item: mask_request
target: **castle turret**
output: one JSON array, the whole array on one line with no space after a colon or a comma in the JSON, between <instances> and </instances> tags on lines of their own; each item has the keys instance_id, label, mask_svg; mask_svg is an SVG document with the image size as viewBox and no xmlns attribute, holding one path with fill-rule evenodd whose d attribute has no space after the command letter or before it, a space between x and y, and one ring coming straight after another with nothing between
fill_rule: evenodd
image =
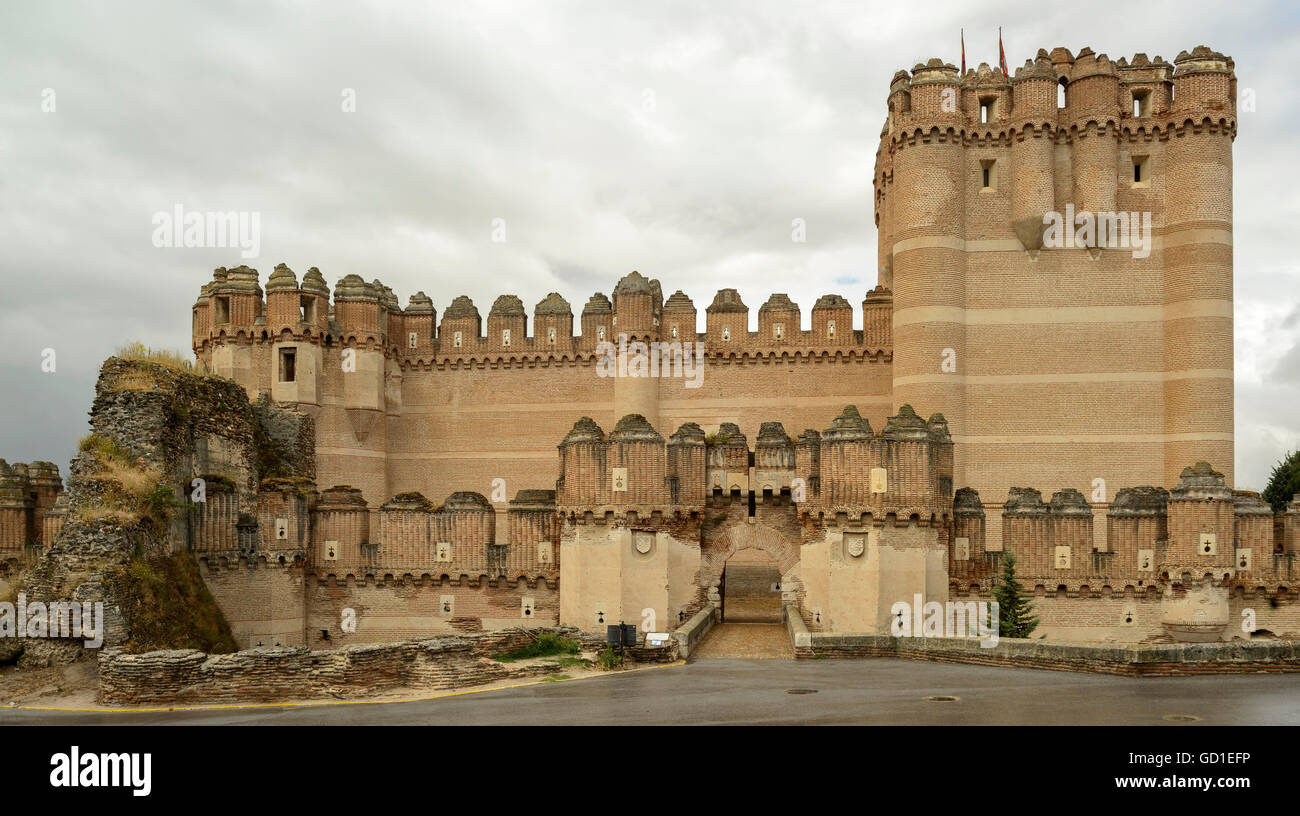
<instances>
[{"instance_id":1,"label":"castle turret","mask_svg":"<svg viewBox=\"0 0 1300 816\"><path fill-rule=\"evenodd\" d=\"M892 330L893 296L891 291L879 284L867 293L862 304L863 314L863 341L868 349L892 349Z\"/></svg>"},{"instance_id":2,"label":"castle turret","mask_svg":"<svg viewBox=\"0 0 1300 816\"><path fill-rule=\"evenodd\" d=\"M657 339L660 318L661 302L657 281L650 281L634 271L620 280L614 291L614 311L612 318L614 339L626 361L618 367L614 387L614 415L621 418L630 415L641 415L652 425L659 421L659 379L651 375L648 363L652 348L649 344ZM633 362L638 358L647 361L645 368Z\"/></svg>"},{"instance_id":3,"label":"castle turret","mask_svg":"<svg viewBox=\"0 0 1300 816\"><path fill-rule=\"evenodd\" d=\"M675 505L701 507L707 502L707 454L706 433L694 422L683 424L669 439L667 445L667 464L671 502Z\"/></svg>"},{"instance_id":4,"label":"castle turret","mask_svg":"<svg viewBox=\"0 0 1300 816\"><path fill-rule=\"evenodd\" d=\"M517 353L527 345L527 316L521 299L515 295L507 294L498 297L494 302L488 317L488 346L495 352L502 354Z\"/></svg>"},{"instance_id":5,"label":"castle turret","mask_svg":"<svg viewBox=\"0 0 1300 816\"><path fill-rule=\"evenodd\" d=\"M697 338L697 311L691 299L678 289L664 304L662 315L662 337L669 342L694 342Z\"/></svg>"},{"instance_id":6,"label":"castle turret","mask_svg":"<svg viewBox=\"0 0 1300 816\"><path fill-rule=\"evenodd\" d=\"M1118 179L1118 140L1119 136L1118 85L1118 71L1105 55L1095 55L1090 48L1084 48L1076 57L1071 69L1067 95L1066 119L1071 130L1071 164L1073 175L1073 201L1076 212L1111 213L1116 211L1116 194Z\"/></svg>"},{"instance_id":7,"label":"castle turret","mask_svg":"<svg viewBox=\"0 0 1300 816\"><path fill-rule=\"evenodd\" d=\"M608 460L610 473L611 503L622 505L664 506L670 504L667 487L667 464L664 438L641 415L625 415L618 422L608 438L609 447Z\"/></svg>"},{"instance_id":8,"label":"castle turret","mask_svg":"<svg viewBox=\"0 0 1300 816\"><path fill-rule=\"evenodd\" d=\"M852 307L846 299L837 294L828 294L819 298L813 306L811 318L811 327L813 342L817 344L832 347L853 345L853 324Z\"/></svg>"},{"instance_id":9,"label":"castle turret","mask_svg":"<svg viewBox=\"0 0 1300 816\"><path fill-rule=\"evenodd\" d=\"M1175 61L1173 110L1168 124L1172 128L1164 150L1165 221L1163 235L1165 313L1169 315L1164 330L1164 369L1175 374L1164 380L1164 433L1172 439L1165 447L1165 469L1170 481L1183 463L1205 458L1223 465L1228 486L1232 485L1233 441L1233 335L1232 144L1236 134L1235 81L1231 59L1200 45L1190 53L1182 52ZM1154 185L1161 169L1158 165L1151 176Z\"/></svg>"},{"instance_id":10,"label":"castle turret","mask_svg":"<svg viewBox=\"0 0 1300 816\"><path fill-rule=\"evenodd\" d=\"M330 426L342 419L336 417L321 430L325 434L342 434L337 439L349 450L321 452L320 458L326 461L325 472L348 473L348 478L362 490L371 506L379 506L390 494L387 481L387 464L383 453L387 448L388 377L385 343L388 308L393 305L380 285L368 283L355 274L345 276L334 289L335 319L340 331L338 371L327 376L341 378L341 392L346 424L341 428ZM354 451L369 452L357 455Z\"/></svg>"},{"instance_id":11,"label":"castle turret","mask_svg":"<svg viewBox=\"0 0 1300 816\"><path fill-rule=\"evenodd\" d=\"M278 403L294 402L311 405L320 405L323 360L322 338L319 332L318 310L326 301L317 293L313 280L311 291L300 290L295 274L286 264L278 264L267 282L267 328L270 333L272 365L271 388L272 399Z\"/></svg>"},{"instance_id":12,"label":"castle turret","mask_svg":"<svg viewBox=\"0 0 1300 816\"><path fill-rule=\"evenodd\" d=\"M572 429L558 446L560 477L557 482L557 504L562 510L583 511L589 507L608 505L612 491L607 483L607 445L604 431L589 417L584 416L575 423Z\"/></svg>"},{"instance_id":13,"label":"castle turret","mask_svg":"<svg viewBox=\"0 0 1300 816\"><path fill-rule=\"evenodd\" d=\"M441 354L451 357L467 356L479 347L481 330L481 317L475 305L469 297L462 295L455 298L444 312L439 333L439 346Z\"/></svg>"},{"instance_id":14,"label":"castle turret","mask_svg":"<svg viewBox=\"0 0 1300 816\"><path fill-rule=\"evenodd\" d=\"M799 307L784 293L775 293L760 307L758 315L758 335L760 343L766 345L787 345L799 342L802 336Z\"/></svg>"},{"instance_id":15,"label":"castle turret","mask_svg":"<svg viewBox=\"0 0 1300 816\"><path fill-rule=\"evenodd\" d=\"M1168 538L1168 491L1161 487L1140 486L1118 490L1109 506L1107 513L1107 530L1105 547L1113 574L1137 576L1139 581L1154 582L1157 565L1163 561Z\"/></svg>"},{"instance_id":16,"label":"castle turret","mask_svg":"<svg viewBox=\"0 0 1300 816\"><path fill-rule=\"evenodd\" d=\"M724 354L742 344L748 335L748 308L743 302L736 289L726 288L717 292L712 303L706 308L706 344L709 351Z\"/></svg>"},{"instance_id":17,"label":"castle turret","mask_svg":"<svg viewBox=\"0 0 1300 816\"><path fill-rule=\"evenodd\" d=\"M966 272L967 257L964 251L968 171L963 143L964 115L959 108L960 82L956 67L935 59L913 69L910 84L911 113L891 136L893 156L892 290L894 299L893 346L893 402L896 408L908 403L931 405L943 411L956 434L965 434L965 395L961 375L968 363L965 342ZM963 451L958 451L957 474L963 474ZM944 370L947 361L953 361L956 370Z\"/></svg>"},{"instance_id":18,"label":"castle turret","mask_svg":"<svg viewBox=\"0 0 1300 816\"><path fill-rule=\"evenodd\" d=\"M407 307L403 313L403 326L404 332L402 336L405 354L410 357L428 357L432 356L436 335L437 315L431 298L421 290L410 297Z\"/></svg>"},{"instance_id":19,"label":"castle turret","mask_svg":"<svg viewBox=\"0 0 1300 816\"><path fill-rule=\"evenodd\" d=\"M537 348L546 351L567 352L572 350L574 341L573 327L573 314L569 303L560 294L552 292L536 304L534 312L534 327Z\"/></svg>"},{"instance_id":20,"label":"castle turret","mask_svg":"<svg viewBox=\"0 0 1300 816\"><path fill-rule=\"evenodd\" d=\"M1035 253L1041 249L1044 214L1057 210L1055 200L1055 136L1057 117L1057 75L1045 51L1040 51L1036 60L1017 70L1013 80L1015 107L1010 116L1017 131L1012 144L1010 173L1011 215L1013 229L1026 250Z\"/></svg>"},{"instance_id":21,"label":"castle turret","mask_svg":"<svg viewBox=\"0 0 1300 816\"><path fill-rule=\"evenodd\" d=\"M214 272L214 280L209 292L209 318L212 335L212 348L209 365L214 374L231 379L244 387L252 398L260 392L258 374L254 352L254 343L265 321L263 295L256 270L243 265L230 270L219 269Z\"/></svg>"},{"instance_id":22,"label":"castle turret","mask_svg":"<svg viewBox=\"0 0 1300 816\"><path fill-rule=\"evenodd\" d=\"M634 270L618 282L613 292L613 303L614 315L612 323L618 335L626 335L629 342L636 339L656 340L662 301L657 281L649 280Z\"/></svg>"},{"instance_id":23,"label":"castle turret","mask_svg":"<svg viewBox=\"0 0 1300 816\"><path fill-rule=\"evenodd\" d=\"M767 503L777 499L790 490L796 471L796 447L780 422L764 422L760 427L754 450L754 491L759 502Z\"/></svg>"},{"instance_id":24,"label":"castle turret","mask_svg":"<svg viewBox=\"0 0 1300 816\"><path fill-rule=\"evenodd\" d=\"M989 577L995 573L985 554L986 515L978 493L970 488L961 488L955 492L953 507L953 533L949 554L949 581L961 589L968 589L970 583Z\"/></svg>"},{"instance_id":25,"label":"castle turret","mask_svg":"<svg viewBox=\"0 0 1300 816\"><path fill-rule=\"evenodd\" d=\"M600 292L595 292L584 306L581 318L582 329L581 346L582 350L589 352L595 351L600 343L608 342L612 343L617 342L611 329L613 314L613 309L609 299Z\"/></svg>"}]
</instances>

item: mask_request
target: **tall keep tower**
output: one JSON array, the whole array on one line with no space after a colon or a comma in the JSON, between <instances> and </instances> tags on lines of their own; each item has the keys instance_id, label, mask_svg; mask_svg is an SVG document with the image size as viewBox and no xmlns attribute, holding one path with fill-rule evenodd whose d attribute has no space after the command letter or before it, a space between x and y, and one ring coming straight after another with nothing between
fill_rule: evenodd
<instances>
[{"instance_id":1,"label":"tall keep tower","mask_svg":"<svg viewBox=\"0 0 1300 816\"><path fill-rule=\"evenodd\" d=\"M1231 147L1236 133L1236 83L1232 59L1202 46L1169 62L1142 54L1114 61L1085 47L1077 56L1062 48L1041 51L1009 77L984 65L963 75L937 58L894 75L874 176L881 284L893 289L893 405L924 404L944 413L957 443L954 480L987 496L1007 496L1011 481L1078 486L1100 514L1118 484L1173 484L1187 461L1221 462L1231 486L1233 430ZM989 529L996 548L1001 530Z\"/></svg>"}]
</instances>

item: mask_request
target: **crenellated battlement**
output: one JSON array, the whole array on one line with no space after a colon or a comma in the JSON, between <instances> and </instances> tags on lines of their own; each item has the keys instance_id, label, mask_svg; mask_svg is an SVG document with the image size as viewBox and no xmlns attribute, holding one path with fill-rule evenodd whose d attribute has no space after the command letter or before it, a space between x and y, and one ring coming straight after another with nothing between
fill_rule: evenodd
<instances>
[{"instance_id":1,"label":"crenellated battlement","mask_svg":"<svg viewBox=\"0 0 1300 816\"><path fill-rule=\"evenodd\" d=\"M722 423L714 436L706 436L696 423L686 423L666 440L640 415L625 415L608 435L589 417L580 418L560 445L560 477L557 483L557 504L560 514L575 519L601 519L611 513L618 517L683 516L716 504L749 501L752 515L756 504L791 506L805 517L831 524L892 516L899 523L942 524L952 508L952 441L942 414L922 420L909 405L903 405L878 434L851 404L822 433L807 429L796 443L779 422L762 422L753 449L736 423Z\"/></svg>"},{"instance_id":2,"label":"crenellated battlement","mask_svg":"<svg viewBox=\"0 0 1300 816\"><path fill-rule=\"evenodd\" d=\"M949 568L953 590L975 585L987 591L998 573L1002 552L1015 553L1017 574L1029 588L1070 597L1108 597L1113 593L1141 596L1175 586L1180 593L1207 584L1241 597L1286 597L1297 576L1293 561L1300 548L1300 504L1293 502L1286 512L1277 515L1255 492L1229 490L1222 475L1203 461L1185 469L1175 488L1143 486L1120 489L1108 505L1091 505L1078 489L1062 488L1046 502L1037 489L1012 487L1002 505L1002 540L996 549L987 547L984 532L985 513L977 493L967 487L959 491L954 505L956 524ZM1093 536L1096 523L1105 523L1104 536Z\"/></svg>"},{"instance_id":3,"label":"crenellated battlement","mask_svg":"<svg viewBox=\"0 0 1300 816\"><path fill-rule=\"evenodd\" d=\"M1182 127L1187 121L1199 125L1204 118L1233 127L1236 108L1236 79L1233 59L1202 45L1180 53L1173 63L1141 53L1114 61L1085 47L1075 56L1066 48L1041 49L1008 77L985 62L961 75L957 67L936 57L895 74L888 92L888 115L881 142L914 142L918 137L930 140L934 131L964 140L1033 138L1044 134L1069 140L1072 133L1083 133L1089 123L1135 129Z\"/></svg>"},{"instance_id":4,"label":"crenellated battlement","mask_svg":"<svg viewBox=\"0 0 1300 816\"><path fill-rule=\"evenodd\" d=\"M748 310L735 289L722 289L707 310L706 331L697 332L695 305L680 289L664 302L659 282L632 272L616 283L612 301L599 291L586 302L576 327L571 304L559 293L550 293L533 307L531 322L521 298L509 293L496 298L485 320L471 299L461 294L448 303L440 322L431 297L417 291L404 310L393 291L377 279L368 283L355 273L343 277L334 288L332 302L322 274L313 266L300 282L286 265L278 264L262 290L257 270L245 266L214 270L213 280L203 286L193 309L193 349L200 359L219 373L229 366L218 348L292 342L380 350L400 365L424 366L512 360L595 361L601 343L627 341L704 342L712 360L780 353L807 356L838 353L889 353L891 292L878 286L862 302L863 324L855 327L853 306L839 294L821 297L812 309L810 330L801 329L799 307L783 294L776 295L760 310L758 331L748 331Z\"/></svg>"}]
</instances>

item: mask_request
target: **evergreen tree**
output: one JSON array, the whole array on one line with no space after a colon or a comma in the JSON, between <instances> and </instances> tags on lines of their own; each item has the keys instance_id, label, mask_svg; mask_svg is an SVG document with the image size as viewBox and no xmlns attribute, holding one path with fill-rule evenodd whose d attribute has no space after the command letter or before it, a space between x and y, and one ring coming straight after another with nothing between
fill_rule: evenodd
<instances>
[{"instance_id":1,"label":"evergreen tree","mask_svg":"<svg viewBox=\"0 0 1300 816\"><path fill-rule=\"evenodd\" d=\"M1267 486L1262 494L1263 499L1271 505L1274 512L1283 512L1295 494L1300 493L1300 449L1289 453L1274 467Z\"/></svg>"},{"instance_id":2,"label":"evergreen tree","mask_svg":"<svg viewBox=\"0 0 1300 816\"><path fill-rule=\"evenodd\" d=\"M1039 619L1032 615L1032 605L1016 577L1014 553L1005 550L1002 559L1002 573L998 582L993 589L993 595L999 606L999 636L1011 638L1027 638L1039 624Z\"/></svg>"}]
</instances>

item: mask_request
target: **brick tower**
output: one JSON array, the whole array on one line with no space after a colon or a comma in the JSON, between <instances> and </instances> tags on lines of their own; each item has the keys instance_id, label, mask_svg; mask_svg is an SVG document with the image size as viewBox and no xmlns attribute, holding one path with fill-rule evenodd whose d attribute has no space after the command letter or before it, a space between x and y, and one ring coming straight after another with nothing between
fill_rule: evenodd
<instances>
[{"instance_id":1,"label":"brick tower","mask_svg":"<svg viewBox=\"0 0 1300 816\"><path fill-rule=\"evenodd\" d=\"M893 290L893 405L924 404L944 413L957 444L954 480L988 497L1007 496L1012 480L1078 486L1099 514L1118 485L1174 483L1187 463L1206 459L1233 480L1231 149L1236 130L1234 61L1201 45L1170 63L1141 54L1112 62L1104 53L1041 50L1010 77L984 65L965 74L935 58L894 75L874 180L881 284ZM1088 233L1051 234L1050 221L1095 213ZM990 541L1000 541L1000 512L990 512Z\"/></svg>"}]
</instances>

